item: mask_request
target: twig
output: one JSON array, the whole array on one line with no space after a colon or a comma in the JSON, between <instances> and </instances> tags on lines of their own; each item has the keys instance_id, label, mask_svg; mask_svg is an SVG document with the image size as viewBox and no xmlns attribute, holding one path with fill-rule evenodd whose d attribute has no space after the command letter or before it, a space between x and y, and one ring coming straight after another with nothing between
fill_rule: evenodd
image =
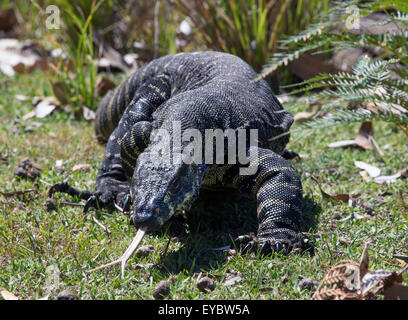
<instances>
[{"instance_id":1,"label":"twig","mask_svg":"<svg viewBox=\"0 0 408 320\"><path fill-rule=\"evenodd\" d=\"M105 226L95 217L93 215L93 221L98 225L109 234L112 232Z\"/></svg>"},{"instance_id":2,"label":"twig","mask_svg":"<svg viewBox=\"0 0 408 320\"><path fill-rule=\"evenodd\" d=\"M60 204L65 205L80 207L83 207L83 204L77 203L66 201L60 201Z\"/></svg>"},{"instance_id":3,"label":"twig","mask_svg":"<svg viewBox=\"0 0 408 320\"><path fill-rule=\"evenodd\" d=\"M20 195L32 192L35 190L33 189L26 189L28 190L23 190L8 192L0 192L3 196L10 197L17 196L15 195Z\"/></svg>"}]
</instances>

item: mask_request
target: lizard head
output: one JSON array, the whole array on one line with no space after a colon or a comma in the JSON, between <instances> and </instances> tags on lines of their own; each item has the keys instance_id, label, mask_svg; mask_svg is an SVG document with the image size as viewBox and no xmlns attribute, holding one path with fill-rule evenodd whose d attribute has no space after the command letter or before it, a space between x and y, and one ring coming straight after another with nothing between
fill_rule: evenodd
<instances>
[{"instance_id":1,"label":"lizard head","mask_svg":"<svg viewBox=\"0 0 408 320\"><path fill-rule=\"evenodd\" d=\"M133 224L138 228L145 228L148 232L159 228L177 212L190 209L192 203L198 196L199 190L205 171L205 166L203 165L181 163L172 165L163 163L155 165L143 159L144 155L140 154L133 177L130 190L132 202L132 208L131 219Z\"/></svg>"}]
</instances>

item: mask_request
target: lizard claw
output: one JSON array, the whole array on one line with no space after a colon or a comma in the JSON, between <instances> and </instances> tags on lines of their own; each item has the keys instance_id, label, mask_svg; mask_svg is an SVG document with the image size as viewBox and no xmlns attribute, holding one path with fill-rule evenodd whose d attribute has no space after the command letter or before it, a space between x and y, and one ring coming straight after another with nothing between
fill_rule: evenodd
<instances>
[{"instance_id":1,"label":"lizard claw","mask_svg":"<svg viewBox=\"0 0 408 320\"><path fill-rule=\"evenodd\" d=\"M96 208L99 207L99 203L96 195L91 195L87 200L84 206L83 212L86 213L87 213L90 208L92 207Z\"/></svg>"},{"instance_id":2,"label":"lizard claw","mask_svg":"<svg viewBox=\"0 0 408 320\"><path fill-rule=\"evenodd\" d=\"M272 250L271 245L269 240L266 240L262 245L260 251L261 256L266 256L272 253Z\"/></svg>"},{"instance_id":3,"label":"lizard claw","mask_svg":"<svg viewBox=\"0 0 408 320\"><path fill-rule=\"evenodd\" d=\"M242 255L256 251L259 247L259 253L262 257L278 253L286 256L291 252L309 252L312 256L314 253L314 246L308 239L304 239L300 236L296 236L292 238L280 237L257 238L253 236L247 235L241 235L234 240L234 246L239 250Z\"/></svg>"},{"instance_id":4,"label":"lizard claw","mask_svg":"<svg viewBox=\"0 0 408 320\"><path fill-rule=\"evenodd\" d=\"M122 207L119 205L114 201L113 203L116 209L122 213L126 213L129 210L130 206L130 197L129 193L125 195L120 202L122 202Z\"/></svg>"},{"instance_id":5,"label":"lizard claw","mask_svg":"<svg viewBox=\"0 0 408 320\"><path fill-rule=\"evenodd\" d=\"M242 235L238 236L235 240L234 238L234 243L239 245L237 246L240 247L241 247L245 245L251 241L252 239L252 237L248 235Z\"/></svg>"},{"instance_id":6,"label":"lizard claw","mask_svg":"<svg viewBox=\"0 0 408 320\"><path fill-rule=\"evenodd\" d=\"M273 251L277 253L282 252L280 251L284 250L284 245L279 241L277 241L274 245L273 247Z\"/></svg>"},{"instance_id":7,"label":"lizard claw","mask_svg":"<svg viewBox=\"0 0 408 320\"><path fill-rule=\"evenodd\" d=\"M130 199L130 195L128 192L124 197L122 201L123 201L123 205L122 209L124 213L125 212L129 210L131 202L130 200L131 198Z\"/></svg>"},{"instance_id":8,"label":"lizard claw","mask_svg":"<svg viewBox=\"0 0 408 320\"><path fill-rule=\"evenodd\" d=\"M257 245L257 241L253 240L252 240L247 244L246 245L243 249L242 248L241 254L244 255L248 253L253 252L255 249L256 251Z\"/></svg>"}]
</instances>

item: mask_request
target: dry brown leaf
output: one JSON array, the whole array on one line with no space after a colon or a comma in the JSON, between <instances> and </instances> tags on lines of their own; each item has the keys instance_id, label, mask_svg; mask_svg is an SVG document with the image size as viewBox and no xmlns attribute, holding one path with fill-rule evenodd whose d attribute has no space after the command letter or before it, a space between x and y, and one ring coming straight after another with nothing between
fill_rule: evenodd
<instances>
[{"instance_id":1,"label":"dry brown leaf","mask_svg":"<svg viewBox=\"0 0 408 320\"><path fill-rule=\"evenodd\" d=\"M112 81L105 77L101 76L99 76L96 82L95 89L95 97L101 97L105 95L108 91L114 88L115 88L115 84Z\"/></svg>"},{"instance_id":2,"label":"dry brown leaf","mask_svg":"<svg viewBox=\"0 0 408 320\"><path fill-rule=\"evenodd\" d=\"M88 121L90 120L94 120L96 115L94 111L84 106L82 107L83 115L84 119Z\"/></svg>"},{"instance_id":3,"label":"dry brown leaf","mask_svg":"<svg viewBox=\"0 0 408 320\"><path fill-rule=\"evenodd\" d=\"M360 259L360 276L363 277L368 273L369 269L369 261L368 248L368 244L365 244L362 255Z\"/></svg>"},{"instance_id":4,"label":"dry brown leaf","mask_svg":"<svg viewBox=\"0 0 408 320\"><path fill-rule=\"evenodd\" d=\"M370 271L368 268L369 260L367 246L366 244L359 263L352 260L344 260L334 265L328 272L311 298L317 300L337 300L350 299L354 300L375 299L379 294L383 294L393 287L397 285L399 288L394 288L389 291L389 297L394 299L397 298L405 298L407 292L405 286L400 286L403 279L401 273L406 267L399 272L395 272L384 270Z\"/></svg>"},{"instance_id":5,"label":"dry brown leaf","mask_svg":"<svg viewBox=\"0 0 408 320\"><path fill-rule=\"evenodd\" d=\"M372 142L373 140L373 129L372 122L363 122L356 137L355 138L357 145L364 149L369 150L373 149L374 146Z\"/></svg>"},{"instance_id":6,"label":"dry brown leaf","mask_svg":"<svg viewBox=\"0 0 408 320\"><path fill-rule=\"evenodd\" d=\"M0 292L4 300L19 300L19 298L12 293L6 290L3 290Z\"/></svg>"},{"instance_id":7,"label":"dry brown leaf","mask_svg":"<svg viewBox=\"0 0 408 320\"><path fill-rule=\"evenodd\" d=\"M347 203L353 198L355 198L359 196L359 195L350 196L349 194L343 194L331 195L327 193L322 189L320 184L318 180L314 177L311 175L309 175L317 184L321 192L323 197L329 199L340 201Z\"/></svg>"},{"instance_id":8,"label":"dry brown leaf","mask_svg":"<svg viewBox=\"0 0 408 320\"><path fill-rule=\"evenodd\" d=\"M359 168L364 170L370 177L374 178L379 176L381 172L381 169L367 163L360 161L358 161L354 160L354 162L355 166Z\"/></svg>"},{"instance_id":9,"label":"dry brown leaf","mask_svg":"<svg viewBox=\"0 0 408 320\"><path fill-rule=\"evenodd\" d=\"M331 143L327 146L331 148L348 147L355 147L357 146L362 148L366 150L371 150L375 147L376 147L374 138L373 137L373 130L372 123L370 122L363 122L355 139L351 140L344 140L332 143ZM379 150L378 147L377 150Z\"/></svg>"},{"instance_id":10,"label":"dry brown leaf","mask_svg":"<svg viewBox=\"0 0 408 320\"><path fill-rule=\"evenodd\" d=\"M7 31L11 30L17 23L17 18L15 12L13 8L9 8L11 9L3 10L0 13L0 30Z\"/></svg>"},{"instance_id":11,"label":"dry brown leaf","mask_svg":"<svg viewBox=\"0 0 408 320\"><path fill-rule=\"evenodd\" d=\"M53 112L55 110L56 106L55 98L53 97L44 97L41 102L37 104L34 111L37 118L43 118L47 116Z\"/></svg>"},{"instance_id":12,"label":"dry brown leaf","mask_svg":"<svg viewBox=\"0 0 408 320\"><path fill-rule=\"evenodd\" d=\"M28 73L32 72L35 68L39 66L43 66L43 58L30 49L30 42L21 42L16 39L0 39L0 71L9 76L13 76L16 72L19 73Z\"/></svg>"},{"instance_id":13,"label":"dry brown leaf","mask_svg":"<svg viewBox=\"0 0 408 320\"><path fill-rule=\"evenodd\" d=\"M311 111L309 112L305 111L307 112L302 112L296 113L294 117L294 121L300 122L304 122L313 119L313 117L319 112L317 111Z\"/></svg>"}]
</instances>

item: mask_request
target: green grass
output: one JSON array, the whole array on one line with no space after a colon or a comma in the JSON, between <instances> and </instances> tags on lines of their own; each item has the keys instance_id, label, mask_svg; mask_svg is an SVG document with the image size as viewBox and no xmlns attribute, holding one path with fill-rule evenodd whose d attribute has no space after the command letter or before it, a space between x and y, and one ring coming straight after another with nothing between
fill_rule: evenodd
<instances>
[{"instance_id":1,"label":"green grass","mask_svg":"<svg viewBox=\"0 0 408 320\"><path fill-rule=\"evenodd\" d=\"M97 144L93 137L93 126L91 122L79 121L67 113L56 112L44 119L35 119L43 124L30 133L20 129L13 133L12 128L15 117L21 117L31 110L31 106L14 98L17 93L32 96L51 95L51 89L41 73L0 79L2 90L0 96L0 192L35 189L23 196L7 197L0 195L0 287L24 299L36 299L50 294L50 299L55 299L58 293L65 289L75 291L81 299L152 299L152 293L159 280L171 281L170 299L310 299L313 292L298 288L299 274L320 281L331 265L343 259L359 259L365 243L369 242L370 269L397 270L402 264L392 257L394 253L408 254L408 180L401 180L389 185L380 185L363 181L352 160L365 161L382 168L384 174L392 174L408 165L408 148L404 134L381 122L375 125L375 138L386 154L383 160L374 152L357 149L329 149L328 143L353 137L358 129L358 125L331 128L313 135L294 135L289 147L302 155L304 160L293 163L301 175L304 188L304 215L303 231L310 232L315 239L316 253L312 258L307 255L280 256L261 258L254 256L227 255L210 249L228 244L229 236L256 230L254 204L243 198L235 202L235 194L226 198L208 194L194 208L187 219L176 224L182 231L177 234L176 227L164 228L159 232L145 237L144 244L152 244L155 249L147 258L130 258L124 280L118 266L90 273L90 269L120 257L136 233L126 217L117 212L107 215L98 215L93 211L83 214L81 208L61 205L57 210L48 212L44 206L47 197L48 185L65 179L76 187L91 189L105 148ZM337 223L332 217L335 212L345 217L353 211L364 215L362 208L351 208L344 204L323 199L317 185L307 176L306 172L314 175L327 193L361 193L361 199L373 203L375 209L371 218ZM19 161L27 156L42 167L41 181L34 182L16 179L13 173ZM195 286L200 273L215 279L215 290L207 293L200 292ZM243 281L231 286L223 285L225 278L233 272L239 273ZM58 286L50 286L49 268L59 268ZM93 167L90 172L71 172L74 165L88 163ZM55 160L64 160L63 172L55 172ZM112 233L107 233L92 220L95 215ZM374 204L374 200L381 196L386 201L383 205ZM299 111L290 105L286 105L292 112ZM62 195L57 195L58 202L66 198ZM180 241L168 240L177 235Z\"/></svg>"}]
</instances>

